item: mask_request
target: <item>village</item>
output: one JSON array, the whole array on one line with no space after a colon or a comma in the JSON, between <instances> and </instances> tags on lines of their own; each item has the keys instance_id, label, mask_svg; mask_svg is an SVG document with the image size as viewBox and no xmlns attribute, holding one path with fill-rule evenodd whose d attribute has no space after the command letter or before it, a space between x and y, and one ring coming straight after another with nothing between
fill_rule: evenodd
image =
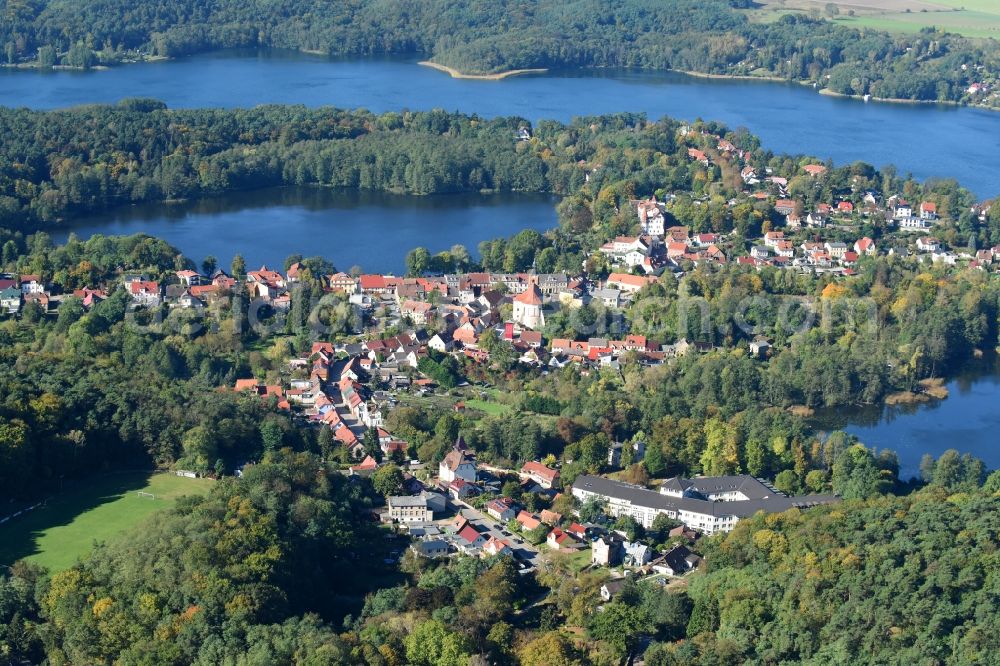
<instances>
[{"instance_id":1,"label":"village","mask_svg":"<svg viewBox=\"0 0 1000 666\"><path fill-rule=\"evenodd\" d=\"M633 199L634 235L618 236L600 246L579 273L495 272L410 276L337 272L316 277L299 261L282 272L265 266L236 277L218 269L206 275L188 267L159 282L139 273L121 275L120 283L89 286L67 294L51 293L42 275L0 275L0 311L10 315L49 315L70 295L88 310L121 287L137 311L205 311L228 304L233 294L243 294L272 314L290 311L302 278L320 280L324 292L358 312L363 331L312 343L309 353L286 359L279 380L251 377L236 380L229 390L248 393L318 428L328 428L343 454L345 475L370 477L386 464L398 466L404 474L398 494L389 495L377 519L410 536L416 557L513 555L524 573L545 565L552 553L570 554L584 565L658 577L679 576L698 566L697 538L732 529L737 521L759 511L782 511L838 501L836 496L790 497L753 476L670 479L653 490L601 476L581 476L564 489L556 460L527 462L517 470L480 464L461 436L436 467L418 459L414 446L386 429L387 415L401 402L442 397L457 413L466 409L463 396L475 396L481 388L450 374L441 360L451 357L464 364L489 364L496 353L512 354L511 362L543 373L574 365L584 372L604 368L618 369L625 360L644 366L661 365L686 354L711 352L712 342L679 338L668 344L623 331L618 339L546 337L546 316L596 303L609 311L622 311L665 276L680 277L700 266L736 265L751 270L781 269L851 279L860 260L878 255L993 272L1000 263L1000 249L949 248L931 234L940 220L936 204L865 191L808 209L788 192L788 178L757 170L745 161L750 157L724 138L697 136L708 149L688 148L688 158L705 165L721 159L739 167L747 199L770 206L771 216L758 238L742 239L734 233L705 233L672 223L671 197ZM607 470L619 469L623 450L640 460L642 442L614 442L608 451ZM760 336L749 341L749 353L766 362L772 342ZM807 178L822 179L828 167L810 163L801 167ZM862 225L882 230L879 241L856 232ZM609 601L622 581L614 578L601 593ZM520 496L531 495L531 507L508 495L513 482ZM988 203L971 211L985 220Z\"/></svg>"}]
</instances>

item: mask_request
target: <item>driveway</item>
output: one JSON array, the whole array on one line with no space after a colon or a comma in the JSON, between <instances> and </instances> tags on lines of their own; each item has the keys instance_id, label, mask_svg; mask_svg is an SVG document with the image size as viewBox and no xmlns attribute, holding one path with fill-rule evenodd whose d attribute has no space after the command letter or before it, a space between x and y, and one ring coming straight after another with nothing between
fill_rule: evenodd
<instances>
[{"instance_id":1,"label":"driveway","mask_svg":"<svg viewBox=\"0 0 1000 666\"><path fill-rule=\"evenodd\" d=\"M507 530L506 525L502 525L486 514L461 501L449 500L449 503L457 507L465 518L479 531L488 536L492 535L511 544L516 558L532 568L537 568L541 562L540 552L533 546L519 536ZM504 534L504 531L508 532L509 536ZM518 539L522 543L517 543Z\"/></svg>"}]
</instances>

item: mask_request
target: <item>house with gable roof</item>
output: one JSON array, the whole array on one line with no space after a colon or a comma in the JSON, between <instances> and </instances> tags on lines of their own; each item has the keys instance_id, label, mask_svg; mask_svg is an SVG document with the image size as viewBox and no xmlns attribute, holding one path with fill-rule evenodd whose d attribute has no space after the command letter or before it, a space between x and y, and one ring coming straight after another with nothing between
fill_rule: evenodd
<instances>
[{"instance_id":1,"label":"house with gable roof","mask_svg":"<svg viewBox=\"0 0 1000 666\"><path fill-rule=\"evenodd\" d=\"M459 478L473 484L477 478L477 472L475 460L467 455L464 451L457 449L452 449L439 464L439 477L442 482L449 483Z\"/></svg>"}]
</instances>

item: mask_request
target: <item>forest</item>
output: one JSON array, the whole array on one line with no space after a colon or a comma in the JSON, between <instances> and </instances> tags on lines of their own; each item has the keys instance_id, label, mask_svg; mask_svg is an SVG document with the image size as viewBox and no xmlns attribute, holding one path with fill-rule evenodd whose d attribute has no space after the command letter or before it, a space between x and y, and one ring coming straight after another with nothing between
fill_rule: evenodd
<instances>
[{"instance_id":1,"label":"forest","mask_svg":"<svg viewBox=\"0 0 1000 666\"><path fill-rule=\"evenodd\" d=\"M534 125L515 116L492 119L442 111L383 113L273 105L250 109L172 110L155 100L129 99L114 105L95 105L60 111L0 110L0 226L23 234L69 221L72 217L130 203L195 198L278 185L317 185L424 195L468 191L547 192L565 196L558 211L568 233L556 256L591 250L599 236L627 233L635 222L631 216L616 214L632 196L675 195L670 216L696 231L736 232L747 238L778 222L765 201L746 200L738 170L723 156L708 167L689 160L686 148L710 143L711 135L725 136L750 154L755 165L794 175L809 157L773 154L746 130L703 121L687 127L677 120L628 113L578 118L569 123L541 120ZM1000 243L1000 210L983 222L969 212L976 199L955 181L933 179L921 184L889 167L879 171L863 163L834 166L820 183L800 174L789 179L789 192L806 207L861 189L933 199L949 227L947 242L962 245L972 236L983 247ZM491 269L505 249L498 244L483 261ZM532 131L530 141L515 138L521 127ZM862 231L881 232L878 225Z\"/></svg>"},{"instance_id":2,"label":"forest","mask_svg":"<svg viewBox=\"0 0 1000 666\"><path fill-rule=\"evenodd\" d=\"M426 666L522 665L609 666L624 664L647 639L646 664L724 666L748 663L883 663L905 655L917 663L989 663L996 650L996 551L1000 517L1000 472L981 483L962 474L955 458L942 457L925 488L907 495L850 500L841 505L755 517L698 546L707 557L706 571L669 590L650 582L629 581L610 604L600 597L607 569L580 570L559 556L537 573L519 574L510 556L429 560L405 553L395 574L376 564L384 543L361 518L372 504L379 482L326 473L315 456L286 449L269 453L241 477L219 481L207 497L186 499L117 542L103 545L70 569L51 574L22 561L0 575L0 650L8 663L106 663L167 665L237 663L389 666L407 664ZM648 533L622 519L615 525L650 543L664 542L659 524Z\"/></svg>"},{"instance_id":3,"label":"forest","mask_svg":"<svg viewBox=\"0 0 1000 666\"><path fill-rule=\"evenodd\" d=\"M838 93L893 99L983 102L968 92L969 85L1000 73L1000 45L994 40L977 41L928 29L918 35L896 36L873 30L858 30L806 15L788 15L773 23L753 23L739 10L751 4L741 0L653 0L488 2L476 0L388 3L381 0L353 0L332 5L314 0L248 4L229 0L162 0L74 2L67 0L3 0L0 4L0 58L13 65L89 67L151 57L173 57L220 48L261 47L288 48L333 55L396 55L427 58L466 72L492 72L522 68L625 67L683 70L714 74L767 76L821 83Z\"/></svg>"}]
</instances>

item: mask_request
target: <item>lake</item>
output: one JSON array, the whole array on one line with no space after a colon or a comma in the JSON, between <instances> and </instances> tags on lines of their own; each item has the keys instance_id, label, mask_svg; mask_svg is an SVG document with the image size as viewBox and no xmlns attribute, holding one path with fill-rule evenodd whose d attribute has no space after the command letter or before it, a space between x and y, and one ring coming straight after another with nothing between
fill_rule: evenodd
<instances>
[{"instance_id":1,"label":"lake","mask_svg":"<svg viewBox=\"0 0 1000 666\"><path fill-rule=\"evenodd\" d=\"M944 451L952 448L982 459L990 469L1000 469L1000 396L1000 365L984 364L959 375L948 383L949 398L917 405L875 406L842 410L823 410L811 421L815 427L827 430L840 429L857 436L866 446L897 451L900 462L900 479L919 476L920 459L926 452L938 458Z\"/></svg>"},{"instance_id":2,"label":"lake","mask_svg":"<svg viewBox=\"0 0 1000 666\"><path fill-rule=\"evenodd\" d=\"M0 105L47 109L140 96L155 97L174 107L230 107L280 103L388 110L441 108L486 116L517 115L533 121L626 111L689 119L704 118L747 127L775 152L808 153L840 164L860 160L879 166L893 164L918 178L955 177L983 199L1000 193L1000 116L996 112L947 106L868 103L823 96L798 84L696 78L677 73L624 70L559 71L498 81L461 80L403 59L339 60L291 52L217 52L173 61L124 66L106 71L16 71L0 68ZM280 265L288 254L324 255L343 270L358 264L371 271L402 271L405 253L420 244L435 252L461 242L473 252L481 240L513 234L524 228L545 229L556 225L553 197L519 195L408 197L306 188L285 188L243 193L192 203L133 206L76 222L72 228L53 234L57 242L73 231L80 236L144 232L164 238L197 261L212 253L225 267L234 253L243 253L249 265ZM980 457L992 468L1000 467L1000 413L1000 372L981 372L956 379L948 385L952 397L929 405L846 410L821 415L821 427L845 429L869 445L898 451L903 477L917 474L922 454L938 455L953 447Z\"/></svg>"},{"instance_id":3,"label":"lake","mask_svg":"<svg viewBox=\"0 0 1000 666\"><path fill-rule=\"evenodd\" d=\"M862 160L878 166L893 164L919 178L954 177L985 199L1000 193L1000 113L952 106L868 103L819 95L811 88L789 83L698 78L676 73L612 69L559 71L496 81L461 80L403 59L342 60L285 51L235 51L200 55L177 60L123 66L104 71L29 71L0 68L0 104L45 109L140 96L159 98L172 107L229 107L276 103L365 108L375 111L441 108L488 116L515 115L534 121L542 119L568 120L574 116L630 111L692 120L698 118L722 121L733 127L744 126L761 137L764 146L777 152L808 153L840 163Z\"/></svg>"},{"instance_id":4,"label":"lake","mask_svg":"<svg viewBox=\"0 0 1000 666\"><path fill-rule=\"evenodd\" d=\"M465 194L418 197L311 187L287 187L235 193L192 202L144 204L120 208L106 214L75 220L72 225L50 232L54 241L63 242L72 232L83 240L95 234L111 235L145 233L166 240L198 264L206 255L214 255L225 268L235 253L241 253L251 268L266 264L280 267L288 255L323 256L344 271L357 264L372 272L403 272L406 252L420 245L435 253L463 243L476 258L479 241L510 235L527 228L543 231L557 225L555 198L546 195L508 194Z\"/></svg>"}]
</instances>

